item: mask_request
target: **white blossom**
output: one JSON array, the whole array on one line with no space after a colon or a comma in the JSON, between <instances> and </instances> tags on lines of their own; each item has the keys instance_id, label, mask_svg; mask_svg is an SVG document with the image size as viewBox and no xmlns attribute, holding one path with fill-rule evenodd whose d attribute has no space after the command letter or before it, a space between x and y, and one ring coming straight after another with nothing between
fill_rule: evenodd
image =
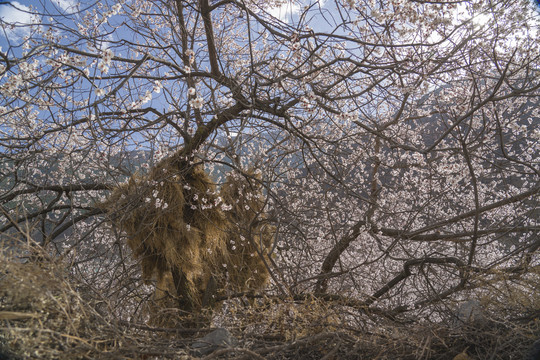
<instances>
[{"instance_id":1,"label":"white blossom","mask_svg":"<svg viewBox=\"0 0 540 360\"><path fill-rule=\"evenodd\" d=\"M116 4L112 6L112 10L115 15L121 10L122 6L120 3L116 3Z\"/></svg>"},{"instance_id":2,"label":"white blossom","mask_svg":"<svg viewBox=\"0 0 540 360\"><path fill-rule=\"evenodd\" d=\"M232 209L232 205L228 205L224 203L221 206L221 210L224 211L230 211Z\"/></svg>"},{"instance_id":3,"label":"white blossom","mask_svg":"<svg viewBox=\"0 0 540 360\"><path fill-rule=\"evenodd\" d=\"M203 98L199 97L196 98L189 101L190 106L191 106L196 109L201 109L203 106Z\"/></svg>"}]
</instances>

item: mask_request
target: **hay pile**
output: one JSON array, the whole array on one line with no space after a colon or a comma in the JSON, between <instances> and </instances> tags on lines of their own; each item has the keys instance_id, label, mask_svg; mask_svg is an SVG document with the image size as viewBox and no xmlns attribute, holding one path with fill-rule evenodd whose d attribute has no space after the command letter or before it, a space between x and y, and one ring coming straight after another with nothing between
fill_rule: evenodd
<instances>
[{"instance_id":1,"label":"hay pile","mask_svg":"<svg viewBox=\"0 0 540 360\"><path fill-rule=\"evenodd\" d=\"M224 295L226 287L235 291L260 288L268 280L268 271L262 259L270 245L273 235L272 228L264 224L262 212L264 205L261 189L250 182L247 177L229 177L219 193L201 164L191 165L185 161L178 161L177 154L161 162L145 176L134 175L127 183L116 188L106 202L100 205L108 212L113 223L127 235L127 242L135 257L141 260L143 276L146 280L157 279L157 285L154 300L154 314L158 308L179 308L187 313L197 313L212 306L217 295ZM173 297L178 301L175 306Z\"/></svg>"},{"instance_id":2,"label":"hay pile","mask_svg":"<svg viewBox=\"0 0 540 360\"><path fill-rule=\"evenodd\" d=\"M233 207L225 213L231 229L227 244L227 268L230 281L229 289L239 292L257 288L267 283L269 277L268 266L263 260L268 256L274 238L275 228L269 224L264 212L265 201L259 176L251 170L245 175L234 172L228 176L225 183L220 190L220 194L224 202Z\"/></svg>"},{"instance_id":3,"label":"hay pile","mask_svg":"<svg viewBox=\"0 0 540 360\"><path fill-rule=\"evenodd\" d=\"M95 301L83 298L77 289L78 285L69 275L65 265L57 261L49 260L45 255L41 261L23 263L18 257L8 254L0 248L0 357L11 359L61 359L118 358L134 356L138 341L131 337L125 330L118 327L109 315L98 312Z\"/></svg>"},{"instance_id":4,"label":"hay pile","mask_svg":"<svg viewBox=\"0 0 540 360\"><path fill-rule=\"evenodd\" d=\"M540 334L540 325L534 312L525 317L518 311L519 318L497 318L498 308L488 314L491 323L485 327L463 326L457 328L440 323L392 321L374 314L361 314L343 303L314 298L293 301L265 298L253 306L243 307L238 304L236 316L228 315L230 322L227 326L240 342L233 348L220 349L210 357L217 359L239 359L253 358L278 359L319 359L323 358L358 359L392 358L452 360L458 354L466 351L472 359L524 359ZM198 338L215 329L201 329L197 332L175 329L154 328L120 319L108 311L114 307L108 305L98 312L96 301L89 295L81 295L77 288L84 285L69 275L66 264L43 257L40 262L22 264L17 256L9 256L0 250L0 355L12 359L192 359L189 348Z\"/></svg>"}]
</instances>

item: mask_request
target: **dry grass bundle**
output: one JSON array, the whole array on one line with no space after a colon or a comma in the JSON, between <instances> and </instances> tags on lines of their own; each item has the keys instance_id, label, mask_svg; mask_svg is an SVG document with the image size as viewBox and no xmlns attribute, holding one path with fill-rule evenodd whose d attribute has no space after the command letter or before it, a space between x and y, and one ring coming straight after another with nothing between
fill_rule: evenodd
<instances>
[{"instance_id":1,"label":"dry grass bundle","mask_svg":"<svg viewBox=\"0 0 540 360\"><path fill-rule=\"evenodd\" d=\"M447 323L409 322L397 322L372 314L361 313L343 303L314 298L291 301L278 298L263 298L248 307L242 306L240 299L235 299L237 306L229 306L224 325L231 329L243 329L233 334L240 342L235 348L218 350L211 358L243 359L248 358L286 359L319 359L323 358L360 359L386 358L451 360L466 349L472 359L524 359L533 343L540 335L540 323L533 317L516 317L494 318L490 326L481 328L469 327L454 328ZM23 264L17 256L8 256L0 250L0 357L35 359L190 359L189 346L195 341L188 336L199 337L213 329L204 329L198 334L188 331L183 332L176 329L159 329L121 320L108 311L113 307L105 306L98 311L90 293L83 296L77 289L81 284L69 275L64 264L50 260L43 255L40 262ZM522 315L522 309L518 307L515 315ZM500 311L497 307L491 315L497 315ZM98 301L107 303L101 296Z\"/></svg>"},{"instance_id":2,"label":"dry grass bundle","mask_svg":"<svg viewBox=\"0 0 540 360\"><path fill-rule=\"evenodd\" d=\"M153 297L143 305L143 314L149 318L148 325L152 326L174 328L181 324L183 317L179 313L177 297L172 275L170 271L166 271L156 282Z\"/></svg>"},{"instance_id":3,"label":"dry grass bundle","mask_svg":"<svg viewBox=\"0 0 540 360\"><path fill-rule=\"evenodd\" d=\"M0 249L0 356L3 351L8 358L63 359L114 358L128 356L133 353L129 348L136 343L124 331L118 328L104 315L97 311L93 300L84 298L76 289L78 284L70 277L63 264L49 260L45 255L40 262L31 262L23 263L15 256L10 255Z\"/></svg>"},{"instance_id":4,"label":"dry grass bundle","mask_svg":"<svg viewBox=\"0 0 540 360\"><path fill-rule=\"evenodd\" d=\"M340 305L313 297L307 297L301 300L295 300L290 298L264 297L258 296L249 303L242 299L236 299L228 302L228 313L226 319L218 319L231 328L239 328L248 333L289 341L326 332L339 331L347 322L347 314Z\"/></svg>"},{"instance_id":5,"label":"dry grass bundle","mask_svg":"<svg viewBox=\"0 0 540 360\"><path fill-rule=\"evenodd\" d=\"M192 308L196 309L201 306L202 293L209 278L207 266L211 258L224 252L228 223L218 204L215 187L201 165L189 166L181 166L173 155L159 164L146 176L134 175L128 183L115 189L107 201L101 204L109 213L113 223L127 234L127 241L135 257L140 259L144 278L150 280L155 276L162 285L168 283L163 279L176 271L186 279L183 289L177 289L171 293L184 295Z\"/></svg>"},{"instance_id":6,"label":"dry grass bundle","mask_svg":"<svg viewBox=\"0 0 540 360\"><path fill-rule=\"evenodd\" d=\"M265 223L263 213L264 201L261 189L258 183L238 174L229 176L218 195L215 185L207 175L202 165L189 165L184 161L178 161L179 153L161 162L145 176L134 175L127 184L119 186L101 206L107 210L113 223L128 236L127 242L136 258L140 259L144 278L148 281L156 277L157 285L150 311L155 314L166 308L172 308L174 303L188 312L200 312L203 307L210 307L218 292L224 293L225 287L237 291L259 288L268 281L268 270L261 258L267 252L273 238L273 229ZM155 324L163 325L162 317L168 324L169 316L153 316Z\"/></svg>"},{"instance_id":7,"label":"dry grass bundle","mask_svg":"<svg viewBox=\"0 0 540 360\"><path fill-rule=\"evenodd\" d=\"M200 165L188 171L179 171L166 165L170 165L166 162L159 165L147 177L133 176L128 183L117 188L103 206L109 210L114 222L128 235L128 243L137 258L141 258L145 278L150 279L156 272L160 278L171 266L177 266L183 273L192 275L190 281L202 273L201 249L219 250L225 236L227 225L222 212L212 205L215 197L213 185Z\"/></svg>"},{"instance_id":8,"label":"dry grass bundle","mask_svg":"<svg viewBox=\"0 0 540 360\"><path fill-rule=\"evenodd\" d=\"M231 207L226 213L227 218L230 223L231 229L227 244L227 257L224 261L228 272L229 288L235 291L241 291L259 289L263 287L269 279L268 269L263 260L268 254L274 237L275 229L268 223L264 211L265 201L259 176L250 170L246 175L234 172L228 176L220 191L223 201Z\"/></svg>"},{"instance_id":9,"label":"dry grass bundle","mask_svg":"<svg viewBox=\"0 0 540 360\"><path fill-rule=\"evenodd\" d=\"M364 312L341 302L312 297L303 297L297 301L276 297L257 298L249 307L239 299L229 305L227 317L222 319L226 327L241 329L248 343L253 344L250 351L267 359L399 359L452 360L466 349L471 360L505 359L527 359L526 354L530 352L532 344L540 337L540 324L537 320L521 321L496 318L486 327L465 326L457 328L449 322L429 322L419 318L405 317L393 320L381 314Z\"/></svg>"}]
</instances>

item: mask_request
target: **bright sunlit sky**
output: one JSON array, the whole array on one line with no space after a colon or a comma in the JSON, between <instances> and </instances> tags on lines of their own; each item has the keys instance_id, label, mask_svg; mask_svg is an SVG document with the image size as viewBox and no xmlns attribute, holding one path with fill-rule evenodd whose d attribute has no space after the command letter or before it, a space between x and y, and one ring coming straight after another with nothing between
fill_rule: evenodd
<instances>
[{"instance_id":1,"label":"bright sunlit sky","mask_svg":"<svg viewBox=\"0 0 540 360\"><path fill-rule=\"evenodd\" d=\"M42 22L49 23L49 18L37 18L32 15L32 6L35 6L34 10L39 13L45 9L47 13L53 14L68 14L79 9L79 0L28 0L6 1L0 0L0 18L5 22L15 25L13 29L5 29L4 32L0 32L0 51L6 51L10 46L16 46L20 45L24 37L29 35L30 30L26 27L16 27L20 25ZM304 6L316 3L313 9L315 11L318 7L322 8L331 13L335 7L335 3L327 0L300 0L296 1L289 1L279 7L266 9L268 13L284 22L291 22L297 19L299 15L303 10ZM473 21L479 26L490 26L486 24L492 19L492 14L487 13L485 14L478 14ZM462 5L456 12L456 22L460 19L459 11L464 12L466 5ZM22 49L20 47L8 56L17 56ZM540 0L528 0L538 8ZM237 132L231 132L230 135L235 136ZM91 1L85 0L85 4ZM435 41L438 39L431 39Z\"/></svg>"},{"instance_id":2,"label":"bright sunlit sky","mask_svg":"<svg viewBox=\"0 0 540 360\"><path fill-rule=\"evenodd\" d=\"M10 45L18 45L24 37L29 35L29 29L25 27L17 27L17 25L23 25L41 21L32 15L32 10L39 12L45 8L49 13L68 13L77 6L78 0L46 0L41 3L36 1L28 0L20 0L18 1L1 1L0 10L0 18L5 22L15 25L14 29L4 29L0 36L0 47L5 50Z\"/></svg>"},{"instance_id":3,"label":"bright sunlit sky","mask_svg":"<svg viewBox=\"0 0 540 360\"><path fill-rule=\"evenodd\" d=\"M31 14L31 6L34 6L39 13L45 7L49 13L68 13L77 8L79 0L44 0L39 2L30 0L18 0L16 1L0 1L0 18L6 22L17 25L29 24L37 20ZM302 1L290 1L279 7L273 8L268 8L267 11L273 16L283 21L289 21L300 12L303 6L314 2L315 1L304 0ZM28 29L15 27L14 29L10 29L0 36L0 46L7 47L6 38L16 43L20 41L23 37L28 35ZM490 15L484 14L479 14L474 21L481 26L489 20ZM535 7L540 8L539 4L540 0L529 0ZM324 7L327 0L320 0L318 6Z\"/></svg>"},{"instance_id":4,"label":"bright sunlit sky","mask_svg":"<svg viewBox=\"0 0 540 360\"><path fill-rule=\"evenodd\" d=\"M31 6L35 6L38 11L42 8L42 4L36 4L36 1L28 0L20 0L16 1L2 1L0 7L0 18L9 23L18 24L30 24L32 21ZM269 8L268 12L275 17L280 19L286 21L288 17L297 13L300 11L300 6L291 2L289 2L280 7L273 8ZM49 0L44 2L45 5L50 11L55 9L59 12L70 12L70 10L77 8L78 2L77 0ZM12 32L8 35L14 35L25 36L24 31L21 30ZM320 1L321 5L327 1ZM10 5L5 3L10 3Z\"/></svg>"},{"instance_id":5,"label":"bright sunlit sky","mask_svg":"<svg viewBox=\"0 0 540 360\"><path fill-rule=\"evenodd\" d=\"M39 19L34 18L32 14L32 5L35 11L40 12L46 7L48 13L69 13L77 8L79 0L45 0L39 3L31 0L19 0L17 1L0 1L0 18L6 22L16 26L12 29L6 29L0 36L0 45L4 50L8 47L10 42L13 45L19 44L24 37L29 35L29 29L24 27L17 27L17 25L31 24L33 22L39 22ZM273 16L283 21L288 21L300 11L300 5L289 2L282 6L275 8L270 8L266 10ZM321 6L327 1L320 1Z\"/></svg>"}]
</instances>

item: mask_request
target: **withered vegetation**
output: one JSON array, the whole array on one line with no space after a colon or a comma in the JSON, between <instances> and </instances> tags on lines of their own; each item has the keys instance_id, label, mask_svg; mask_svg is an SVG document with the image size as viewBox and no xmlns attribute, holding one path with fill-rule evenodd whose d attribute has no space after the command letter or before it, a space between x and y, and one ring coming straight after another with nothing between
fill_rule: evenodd
<instances>
[{"instance_id":1,"label":"withered vegetation","mask_svg":"<svg viewBox=\"0 0 540 360\"><path fill-rule=\"evenodd\" d=\"M269 280L269 265L265 260L269 254L275 230L274 226L269 223L264 212L265 200L261 186L260 179L254 171L248 171L246 175L234 172L229 175L225 183L221 188L220 195L224 202L233 207L226 214L226 218L229 224L230 228L227 244L227 256L224 260L230 281L230 289L239 292L251 289L256 289ZM222 278L221 281L222 287L226 279Z\"/></svg>"},{"instance_id":2,"label":"withered vegetation","mask_svg":"<svg viewBox=\"0 0 540 360\"><path fill-rule=\"evenodd\" d=\"M158 163L147 175L133 175L126 184L118 186L100 207L106 209L113 224L126 234L128 244L136 258L140 259L143 276L147 281L156 280L155 302L147 307L152 315L152 324L171 324L170 314L163 310L177 308L186 315L197 314L216 305L215 298L226 296L226 290L236 292L259 289L267 282L269 275L266 260L273 237L273 227L268 223L264 212L265 200L259 178L255 177L253 170L242 174L233 172L219 191L206 173L202 164L196 164L178 160L178 153Z\"/></svg>"},{"instance_id":3,"label":"withered vegetation","mask_svg":"<svg viewBox=\"0 0 540 360\"><path fill-rule=\"evenodd\" d=\"M312 297L293 299L260 297L247 307L237 300L230 300L224 324L239 341L234 348L221 348L205 358L212 359L430 359L451 360L460 353L467 353L470 359L523 359L531 345L540 332L540 325L532 313L516 307L518 302L528 308L516 292L511 292L512 301L490 303L493 308L486 311L488 325L462 324L452 327L448 321L437 323L413 321L408 322L406 318L392 319L367 311L360 314L353 304ZM11 359L193 359L190 345L213 328L189 329L154 327L120 318L109 309L115 308L111 298L98 293L81 291L83 284L69 272L67 264L43 255L39 261L22 263L20 258L6 251L0 251L0 354ZM501 317L503 309L508 313Z\"/></svg>"},{"instance_id":4,"label":"withered vegetation","mask_svg":"<svg viewBox=\"0 0 540 360\"><path fill-rule=\"evenodd\" d=\"M51 258L44 249L33 247L31 260L21 258L20 254L29 253L30 235L20 248L9 252L3 245L0 249L0 355L8 354L9 358L64 359L193 359L190 346L196 339L213 330L212 326L225 326L238 340L237 347L218 349L206 358L249 359L452 359L461 352L471 359L523 359L534 341L540 337L540 295L530 296L540 281L540 268L536 267L525 277L517 278L507 274L494 274L481 288L491 290L478 297L483 308L482 323L456 323L458 304L448 299L428 308L437 320L422 321L422 314L411 312L396 316L346 297L302 294L291 297L259 294L255 292L270 281L271 251L275 230L268 218L261 178L256 171L233 171L219 189L207 175L202 164L188 164L172 157L161 162L146 175L135 175L126 183L113 190L108 200L101 204L113 225L123 231L133 254L141 263L143 279L155 285L153 293L136 312L146 315L133 317L114 310L123 306L124 298L110 296L116 289L83 291L87 286L70 269L70 264L58 258Z\"/></svg>"}]
</instances>

